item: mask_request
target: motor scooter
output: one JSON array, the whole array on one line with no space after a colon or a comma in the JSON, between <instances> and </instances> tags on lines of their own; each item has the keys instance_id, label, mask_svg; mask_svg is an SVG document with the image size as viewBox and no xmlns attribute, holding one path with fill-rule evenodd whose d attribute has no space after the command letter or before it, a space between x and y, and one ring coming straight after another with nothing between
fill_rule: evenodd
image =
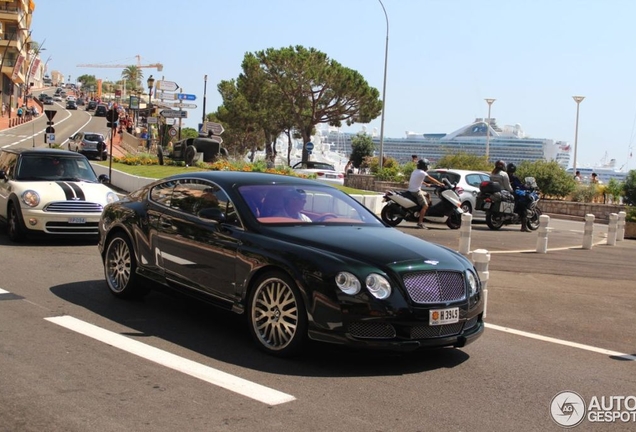
<instances>
[{"instance_id":1,"label":"motor scooter","mask_svg":"<svg viewBox=\"0 0 636 432\"><path fill-rule=\"evenodd\" d=\"M443 179L444 187L437 187L434 193L441 199L436 204L429 207L424 218L424 222L445 224L451 229L459 229L461 226L461 216L464 212L461 207L461 203L458 192L461 188L450 183L447 179ZM381 217L384 222L391 226L396 226L404 220L411 222L418 222L421 207L417 202L415 198L408 190L397 191L393 190L386 192L382 200L387 204L381 209Z\"/></svg>"}]
</instances>

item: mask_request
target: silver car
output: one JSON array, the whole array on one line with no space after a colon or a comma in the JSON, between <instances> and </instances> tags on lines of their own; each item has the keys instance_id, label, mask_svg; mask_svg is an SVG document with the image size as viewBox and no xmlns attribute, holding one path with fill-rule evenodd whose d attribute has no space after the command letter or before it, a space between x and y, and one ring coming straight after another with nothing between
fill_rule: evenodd
<instances>
[{"instance_id":1,"label":"silver car","mask_svg":"<svg viewBox=\"0 0 636 432\"><path fill-rule=\"evenodd\" d=\"M476 197L479 192L479 186L482 181L489 181L490 177L488 173L477 171L453 169L444 169L440 168L427 171L430 176L441 182L445 178L449 180L452 184L456 184L463 189L459 194L462 205L464 211L472 214L475 207ZM434 187L423 187L422 189L430 193L434 204L440 199L434 193Z\"/></svg>"},{"instance_id":2,"label":"silver car","mask_svg":"<svg viewBox=\"0 0 636 432\"><path fill-rule=\"evenodd\" d=\"M90 158L96 158L102 160L107 160L108 154L106 140L103 134L92 132L79 132L69 138L68 146L68 150L78 152Z\"/></svg>"}]
</instances>

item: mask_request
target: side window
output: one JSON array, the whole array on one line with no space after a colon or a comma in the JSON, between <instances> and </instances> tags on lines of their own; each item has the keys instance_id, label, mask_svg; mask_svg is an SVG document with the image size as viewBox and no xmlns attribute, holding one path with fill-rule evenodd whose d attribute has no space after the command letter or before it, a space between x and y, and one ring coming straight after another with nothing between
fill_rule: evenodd
<instances>
[{"instance_id":1,"label":"side window","mask_svg":"<svg viewBox=\"0 0 636 432\"><path fill-rule=\"evenodd\" d=\"M9 178L13 178L15 174L15 168L17 161L17 155L11 153L5 152L0 153L0 169L5 171L6 176Z\"/></svg>"},{"instance_id":2,"label":"side window","mask_svg":"<svg viewBox=\"0 0 636 432\"><path fill-rule=\"evenodd\" d=\"M155 202L159 204L164 205L169 207L171 203L172 198L173 190L175 186L175 182L171 181L171 182L162 183L152 188L150 192L150 199Z\"/></svg>"},{"instance_id":3,"label":"side window","mask_svg":"<svg viewBox=\"0 0 636 432\"><path fill-rule=\"evenodd\" d=\"M470 185L475 187L479 187L480 183L481 183L482 179L481 175L477 174L468 174L466 177L466 182Z\"/></svg>"}]
</instances>

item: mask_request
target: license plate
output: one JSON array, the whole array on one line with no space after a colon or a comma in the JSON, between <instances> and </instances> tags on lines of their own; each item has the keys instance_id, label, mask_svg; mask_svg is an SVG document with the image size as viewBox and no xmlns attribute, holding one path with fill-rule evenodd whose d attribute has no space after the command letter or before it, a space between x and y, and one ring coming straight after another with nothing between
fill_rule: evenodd
<instances>
[{"instance_id":1,"label":"license plate","mask_svg":"<svg viewBox=\"0 0 636 432\"><path fill-rule=\"evenodd\" d=\"M68 219L68 223L71 224L82 224L86 223L86 222L85 218L77 217L72 217Z\"/></svg>"},{"instance_id":2,"label":"license plate","mask_svg":"<svg viewBox=\"0 0 636 432\"><path fill-rule=\"evenodd\" d=\"M491 203L490 202L486 202L483 204L483 208L485 209L489 209L491 205Z\"/></svg>"},{"instance_id":3,"label":"license plate","mask_svg":"<svg viewBox=\"0 0 636 432\"><path fill-rule=\"evenodd\" d=\"M429 311L429 325L439 325L450 324L459 322L459 308L455 308L432 310Z\"/></svg>"}]
</instances>

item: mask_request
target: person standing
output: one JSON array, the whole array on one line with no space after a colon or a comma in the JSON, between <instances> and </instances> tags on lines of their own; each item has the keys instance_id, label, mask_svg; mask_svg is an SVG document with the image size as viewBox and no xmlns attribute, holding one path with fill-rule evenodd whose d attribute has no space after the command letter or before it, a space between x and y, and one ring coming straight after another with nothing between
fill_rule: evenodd
<instances>
[{"instance_id":1,"label":"person standing","mask_svg":"<svg viewBox=\"0 0 636 432\"><path fill-rule=\"evenodd\" d=\"M6 112L6 104L4 101L2 104L2 117L4 117Z\"/></svg>"},{"instance_id":2,"label":"person standing","mask_svg":"<svg viewBox=\"0 0 636 432\"><path fill-rule=\"evenodd\" d=\"M428 179L430 182L443 187L444 184L431 177L427 173L429 162L427 159L422 159L417 162L417 168L411 173L408 190L415 199L421 208L419 214L417 228L424 229L428 229L423 223L424 218L430 204L425 193L421 188L422 184Z\"/></svg>"},{"instance_id":3,"label":"person standing","mask_svg":"<svg viewBox=\"0 0 636 432\"><path fill-rule=\"evenodd\" d=\"M527 216L527 206L526 187L516 175L516 166L512 163L508 163L506 172L508 175L511 185L514 190L515 208L521 221L521 232L530 232L527 223L528 223Z\"/></svg>"},{"instance_id":4,"label":"person standing","mask_svg":"<svg viewBox=\"0 0 636 432\"><path fill-rule=\"evenodd\" d=\"M577 170L575 174L575 180L579 183L581 183L582 179L581 174L579 170Z\"/></svg>"}]
</instances>

